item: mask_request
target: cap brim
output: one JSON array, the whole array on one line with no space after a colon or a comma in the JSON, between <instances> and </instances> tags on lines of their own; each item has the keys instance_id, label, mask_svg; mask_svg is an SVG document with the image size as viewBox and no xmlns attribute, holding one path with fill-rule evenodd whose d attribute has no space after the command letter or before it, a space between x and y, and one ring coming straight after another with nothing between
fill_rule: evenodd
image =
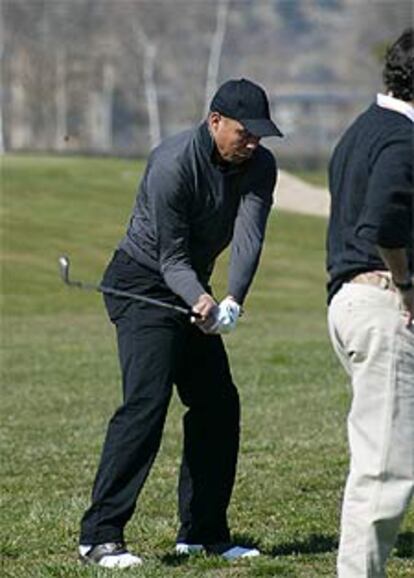
<instances>
[{"instance_id":1,"label":"cap brim","mask_svg":"<svg viewBox=\"0 0 414 578\"><path fill-rule=\"evenodd\" d=\"M267 137L272 136L283 137L283 134L273 122L269 119L244 119L239 121L251 134L257 137Z\"/></svg>"}]
</instances>

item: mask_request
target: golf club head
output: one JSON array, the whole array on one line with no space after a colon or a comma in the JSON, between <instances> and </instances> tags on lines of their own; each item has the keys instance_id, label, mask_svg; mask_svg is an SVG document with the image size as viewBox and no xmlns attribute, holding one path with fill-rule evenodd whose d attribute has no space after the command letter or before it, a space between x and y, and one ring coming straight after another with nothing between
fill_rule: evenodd
<instances>
[{"instance_id":1,"label":"golf club head","mask_svg":"<svg viewBox=\"0 0 414 578\"><path fill-rule=\"evenodd\" d=\"M59 268L60 274L62 279L65 284L69 284L69 268L70 264L69 259L67 256L60 256L59 259Z\"/></svg>"}]
</instances>

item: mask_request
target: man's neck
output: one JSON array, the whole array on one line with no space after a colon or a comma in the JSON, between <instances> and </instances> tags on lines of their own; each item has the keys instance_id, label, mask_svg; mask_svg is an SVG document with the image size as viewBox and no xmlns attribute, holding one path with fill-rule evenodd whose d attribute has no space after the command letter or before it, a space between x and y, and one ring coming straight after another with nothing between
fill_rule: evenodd
<instances>
[{"instance_id":1,"label":"man's neck","mask_svg":"<svg viewBox=\"0 0 414 578\"><path fill-rule=\"evenodd\" d=\"M391 93L385 94L379 93L377 96L377 105L383 108L402 114L407 117L414 123L414 107L412 102L403 101L403 100L395 98Z\"/></svg>"}]
</instances>

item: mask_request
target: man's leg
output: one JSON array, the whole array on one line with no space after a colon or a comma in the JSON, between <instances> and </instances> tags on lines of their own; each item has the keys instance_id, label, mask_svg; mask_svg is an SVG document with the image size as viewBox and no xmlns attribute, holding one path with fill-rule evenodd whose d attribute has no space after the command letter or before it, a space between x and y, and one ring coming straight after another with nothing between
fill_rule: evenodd
<instances>
[{"instance_id":1,"label":"man's leg","mask_svg":"<svg viewBox=\"0 0 414 578\"><path fill-rule=\"evenodd\" d=\"M80 543L85 544L96 544L123 541L123 528L132 515L139 495L159 448L164 423L172 389L174 366L177 360L180 328L174 323L170 313L133 304L127 309L117 323L118 347L122 372L124 401L110 421L93 490L92 504L82 519Z\"/></svg>"},{"instance_id":2,"label":"man's leg","mask_svg":"<svg viewBox=\"0 0 414 578\"><path fill-rule=\"evenodd\" d=\"M348 419L348 432L351 457L350 470L344 495L338 563L338 578L384 578L387 558L396 539L401 520L413 495L414 481L414 332L406 328L398 303L397 294L368 286L347 284L332 302L329 313L330 333L335 348L352 378L353 400Z\"/></svg>"},{"instance_id":3,"label":"man's leg","mask_svg":"<svg viewBox=\"0 0 414 578\"><path fill-rule=\"evenodd\" d=\"M210 544L229 541L230 537L226 514L232 492L235 476L239 442L239 397L232 380L227 356L220 336L204 335L197 327L191 327L187 333L185 361L179 370L176 382L181 400L189 408L183 419L184 433L184 445L179 484L179 507L181 523L177 541L195 544Z\"/></svg>"}]
</instances>

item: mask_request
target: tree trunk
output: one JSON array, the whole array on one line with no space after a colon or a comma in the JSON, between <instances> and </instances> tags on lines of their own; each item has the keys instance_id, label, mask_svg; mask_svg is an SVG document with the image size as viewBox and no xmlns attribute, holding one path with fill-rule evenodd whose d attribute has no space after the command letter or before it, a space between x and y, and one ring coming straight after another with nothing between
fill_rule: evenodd
<instances>
[{"instance_id":1,"label":"tree trunk","mask_svg":"<svg viewBox=\"0 0 414 578\"><path fill-rule=\"evenodd\" d=\"M115 76L113 65L107 62L105 62L103 69L103 91L102 114L102 139L105 150L109 151L112 149L113 139L113 104L114 98Z\"/></svg>"},{"instance_id":2,"label":"tree trunk","mask_svg":"<svg viewBox=\"0 0 414 578\"><path fill-rule=\"evenodd\" d=\"M157 50L155 44L150 42L146 34L139 24L136 27L136 35L141 48L144 50L144 81L149 123L150 143L152 148L159 144L161 137L161 132L159 108L157 89L155 78L155 59Z\"/></svg>"},{"instance_id":3,"label":"tree trunk","mask_svg":"<svg viewBox=\"0 0 414 578\"><path fill-rule=\"evenodd\" d=\"M89 95L89 104L88 111L90 142L92 149L107 152L111 150L112 142L112 116L114 83L114 71L111 64L105 63L102 69L102 86L91 91Z\"/></svg>"},{"instance_id":4,"label":"tree trunk","mask_svg":"<svg viewBox=\"0 0 414 578\"><path fill-rule=\"evenodd\" d=\"M4 57L4 37L3 22L2 5L0 2L0 86L4 87L3 77L4 65L3 59ZM0 90L0 155L4 154L4 132L3 115L4 111L3 96L3 90Z\"/></svg>"},{"instance_id":5,"label":"tree trunk","mask_svg":"<svg viewBox=\"0 0 414 578\"><path fill-rule=\"evenodd\" d=\"M33 142L31 138L32 132L29 123L30 118L25 91L24 82L26 65L25 60L25 56L20 50L14 57L12 68L10 92L11 102L10 142L10 148L13 150L19 150L33 146Z\"/></svg>"},{"instance_id":6,"label":"tree trunk","mask_svg":"<svg viewBox=\"0 0 414 578\"><path fill-rule=\"evenodd\" d=\"M212 40L210 48L210 53L208 65L206 86L205 93L205 101L204 114L207 115L209 108L210 100L217 88L218 76L221 57L224 40L227 24L227 20L229 9L230 0L217 0L217 13L216 28Z\"/></svg>"},{"instance_id":7,"label":"tree trunk","mask_svg":"<svg viewBox=\"0 0 414 578\"><path fill-rule=\"evenodd\" d=\"M66 74L66 53L61 47L56 54L56 84L55 95L56 117L56 123L55 146L57 150L64 150L70 135L68 134L67 117L67 97Z\"/></svg>"}]
</instances>

